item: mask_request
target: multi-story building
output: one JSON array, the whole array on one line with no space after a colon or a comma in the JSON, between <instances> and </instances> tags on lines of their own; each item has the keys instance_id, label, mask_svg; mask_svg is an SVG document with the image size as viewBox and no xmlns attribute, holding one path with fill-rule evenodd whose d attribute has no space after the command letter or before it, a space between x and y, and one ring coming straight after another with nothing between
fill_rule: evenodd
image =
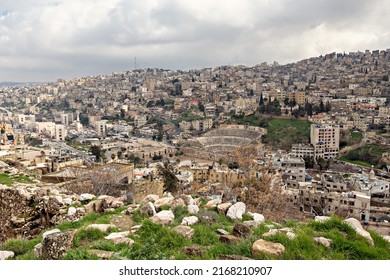
<instances>
[{"instance_id":1,"label":"multi-story building","mask_svg":"<svg viewBox=\"0 0 390 280\"><path fill-rule=\"evenodd\" d=\"M339 150L340 130L339 126L321 125L316 124L312 124L310 134L310 143L314 146L315 156L317 158L323 157L321 158L327 159L334 158L338 156Z\"/></svg>"}]
</instances>

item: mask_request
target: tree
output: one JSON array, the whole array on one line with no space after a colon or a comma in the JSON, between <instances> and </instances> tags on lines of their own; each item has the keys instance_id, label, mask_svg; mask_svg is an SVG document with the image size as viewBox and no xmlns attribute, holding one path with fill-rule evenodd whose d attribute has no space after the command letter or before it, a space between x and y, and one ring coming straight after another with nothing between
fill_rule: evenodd
<instances>
[{"instance_id":1,"label":"tree","mask_svg":"<svg viewBox=\"0 0 390 280\"><path fill-rule=\"evenodd\" d=\"M102 156L102 152L100 146L94 145L92 145L90 149L90 151L92 154L93 155L96 157L96 161L99 161Z\"/></svg>"},{"instance_id":2,"label":"tree","mask_svg":"<svg viewBox=\"0 0 390 280\"><path fill-rule=\"evenodd\" d=\"M170 164L168 160L166 160L161 164L163 165L158 165L158 171L161 176L162 176L164 184L163 189L164 192L168 192L175 193L177 190L178 184L178 180L176 176L175 177L174 167Z\"/></svg>"}]
</instances>

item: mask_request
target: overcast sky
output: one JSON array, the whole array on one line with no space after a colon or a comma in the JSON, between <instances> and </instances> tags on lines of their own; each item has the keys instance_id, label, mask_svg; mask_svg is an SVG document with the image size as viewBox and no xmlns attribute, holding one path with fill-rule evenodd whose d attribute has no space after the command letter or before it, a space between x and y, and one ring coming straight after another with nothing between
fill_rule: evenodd
<instances>
[{"instance_id":1,"label":"overcast sky","mask_svg":"<svg viewBox=\"0 0 390 280\"><path fill-rule=\"evenodd\" d=\"M109 73L134 69L134 60L136 56L138 68L188 69L226 65L244 64L250 66L266 61L270 63L276 61L283 64L336 51L381 50L390 48L390 4L385 0L182 0L0 0L0 81L51 81L61 78L69 79L75 77Z\"/></svg>"}]
</instances>

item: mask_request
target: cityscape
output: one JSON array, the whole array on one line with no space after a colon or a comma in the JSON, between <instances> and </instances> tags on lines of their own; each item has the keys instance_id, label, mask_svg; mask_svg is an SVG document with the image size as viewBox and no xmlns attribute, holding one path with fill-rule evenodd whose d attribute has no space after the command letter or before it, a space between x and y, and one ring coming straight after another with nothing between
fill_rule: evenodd
<instances>
[{"instance_id":1,"label":"cityscape","mask_svg":"<svg viewBox=\"0 0 390 280\"><path fill-rule=\"evenodd\" d=\"M374 241L369 232L389 241L390 199L390 128L389 83L390 49L327 54L284 65L263 63L251 67L242 65L178 71L153 68L136 69L104 75L91 76L34 85L5 85L0 89L1 119L1 198L0 237L2 242L17 238L36 239L47 229L84 220L92 213L119 213L116 223L88 225L85 230L93 228L106 233L109 227L115 228L113 241L132 247L135 241L129 237L141 228L136 222L149 220L158 225L175 225L179 215L185 216L173 230L186 238L194 238L193 224L215 221L214 215L226 215L231 222L242 221L234 226L232 235L224 229L218 229L219 241L227 246L251 234L255 228L269 227L262 237L271 238L280 234L294 240L298 233L282 224L292 220L299 222L339 223L342 218L372 245ZM68 251L75 243L74 236L57 228L48 235L68 243L66 249L45 248L57 239L36 244L33 258L56 259L73 257ZM266 254L282 257L286 249L279 243L274 249L252 246L252 257L261 258ZM206 249L196 246L183 248L187 258L200 258ZM116 253L91 248L87 256L111 259ZM331 248L332 239L316 236L313 241Z\"/></svg>"}]
</instances>

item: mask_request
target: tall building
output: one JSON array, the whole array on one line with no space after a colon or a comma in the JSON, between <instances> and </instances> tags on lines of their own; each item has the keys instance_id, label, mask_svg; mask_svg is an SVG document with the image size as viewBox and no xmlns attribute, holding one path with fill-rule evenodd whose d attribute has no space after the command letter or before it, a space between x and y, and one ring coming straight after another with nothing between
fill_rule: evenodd
<instances>
[{"instance_id":1,"label":"tall building","mask_svg":"<svg viewBox=\"0 0 390 280\"><path fill-rule=\"evenodd\" d=\"M310 134L310 141L314 148L316 158L323 157L321 158L327 159L334 158L338 156L339 150L340 130L339 126L312 124Z\"/></svg>"}]
</instances>

